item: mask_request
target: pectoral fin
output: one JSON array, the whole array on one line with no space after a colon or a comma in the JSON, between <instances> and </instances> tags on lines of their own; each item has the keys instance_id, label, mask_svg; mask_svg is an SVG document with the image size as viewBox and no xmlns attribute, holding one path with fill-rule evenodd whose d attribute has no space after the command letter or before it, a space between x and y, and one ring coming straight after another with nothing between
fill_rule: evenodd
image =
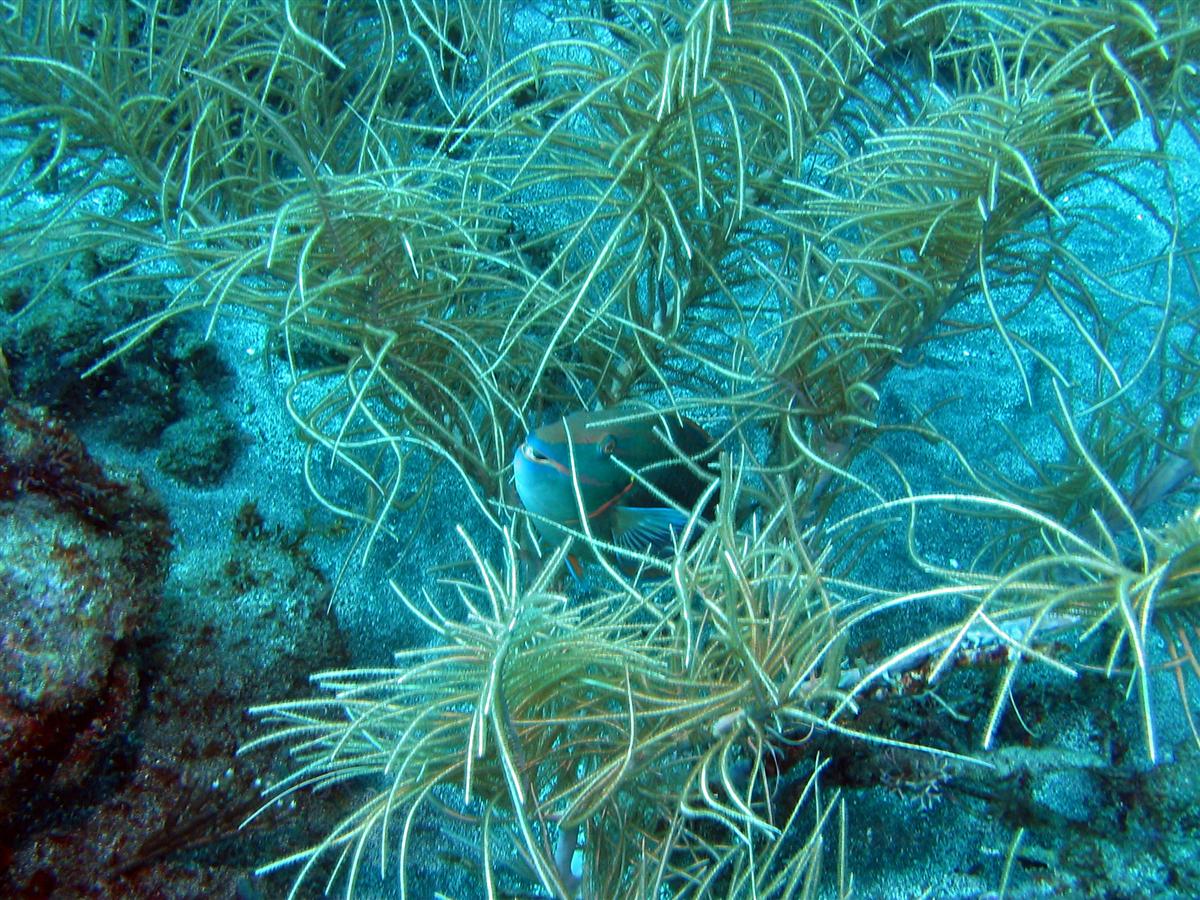
<instances>
[{"instance_id":1,"label":"pectoral fin","mask_svg":"<svg viewBox=\"0 0 1200 900\"><path fill-rule=\"evenodd\" d=\"M612 532L613 542L632 551L644 552L648 549L655 554L661 555L673 549L674 536L682 533L689 519L687 514L669 507L635 507L615 506L612 511Z\"/></svg>"}]
</instances>

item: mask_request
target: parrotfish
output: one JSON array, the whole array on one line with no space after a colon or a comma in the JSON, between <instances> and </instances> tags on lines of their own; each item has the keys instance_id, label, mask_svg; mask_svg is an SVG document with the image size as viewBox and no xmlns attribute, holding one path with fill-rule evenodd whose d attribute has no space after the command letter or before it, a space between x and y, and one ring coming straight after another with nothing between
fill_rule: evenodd
<instances>
[{"instance_id":1,"label":"parrotfish","mask_svg":"<svg viewBox=\"0 0 1200 900\"><path fill-rule=\"evenodd\" d=\"M562 527L576 533L583 531L575 488L576 483L591 535L615 545L660 556L668 555L688 522L689 514L709 483L679 457L688 457L702 471L714 441L702 427L687 417L664 413L633 420L613 421L629 414L628 410L576 412L545 425L530 433L514 454L515 489L543 539L556 543L566 538ZM568 557L572 572L578 577L582 571L578 558ZM665 503L648 485L673 501L679 509ZM715 492L704 513L709 515L716 503Z\"/></svg>"}]
</instances>

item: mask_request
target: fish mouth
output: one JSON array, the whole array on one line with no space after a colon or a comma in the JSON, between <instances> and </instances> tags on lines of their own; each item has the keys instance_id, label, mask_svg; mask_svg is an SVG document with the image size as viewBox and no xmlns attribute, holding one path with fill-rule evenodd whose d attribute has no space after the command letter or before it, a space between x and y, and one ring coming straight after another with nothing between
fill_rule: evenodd
<instances>
[{"instance_id":1,"label":"fish mouth","mask_svg":"<svg viewBox=\"0 0 1200 900\"><path fill-rule=\"evenodd\" d=\"M534 463L543 464L550 462L549 457L539 451L526 441L521 446L519 451L524 458Z\"/></svg>"}]
</instances>

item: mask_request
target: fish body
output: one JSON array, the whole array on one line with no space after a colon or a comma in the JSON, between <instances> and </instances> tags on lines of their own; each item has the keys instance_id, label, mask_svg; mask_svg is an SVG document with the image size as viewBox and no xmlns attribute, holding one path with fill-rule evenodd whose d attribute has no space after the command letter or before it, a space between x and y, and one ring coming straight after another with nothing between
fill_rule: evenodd
<instances>
[{"instance_id":1,"label":"fish body","mask_svg":"<svg viewBox=\"0 0 1200 900\"><path fill-rule=\"evenodd\" d=\"M664 502L649 485L687 511L692 509L709 483L678 458L682 454L703 467L703 455L713 447L713 440L701 426L686 417L664 414L633 420L613 421L628 413L611 411L575 412L532 431L514 455L515 487L524 507L532 513L535 526L544 539L556 543L566 538L564 528L575 533L585 530L580 517L581 504L587 520L587 530L599 539L636 551L646 551L660 556L668 554L688 521L689 515ZM581 571L577 560L569 561L576 575Z\"/></svg>"}]
</instances>

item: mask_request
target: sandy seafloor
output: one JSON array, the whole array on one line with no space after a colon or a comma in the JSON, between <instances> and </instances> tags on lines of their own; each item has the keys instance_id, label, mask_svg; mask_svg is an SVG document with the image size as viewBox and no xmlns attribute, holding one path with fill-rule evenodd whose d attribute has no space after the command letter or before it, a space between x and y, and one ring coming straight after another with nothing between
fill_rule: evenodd
<instances>
[{"instance_id":1,"label":"sandy seafloor","mask_svg":"<svg viewBox=\"0 0 1200 900\"><path fill-rule=\"evenodd\" d=\"M216 402L237 427L237 446L232 465L215 487L188 488L158 470L155 447L133 452L111 441L102 421L71 422L98 460L138 470L166 503L174 530L173 576L183 578L211 564L231 537L229 523L248 496L253 498L266 522L299 528L317 508L302 478L303 450L281 400L288 374L277 356L263 364L265 329L230 317L218 321L211 337L231 372ZM1194 803L1200 800L1200 763L1174 699L1174 681L1163 673L1154 677L1162 760L1142 798L1175 797L1176 809L1193 812L1177 823L1182 833L1166 834L1155 817L1132 815L1133 826L1109 840L1046 829L1027 835L1008 896L1083 895L1122 897L1200 896L1200 885L1165 881L1167 843L1200 838ZM873 790L848 793L852 837L848 862L858 897L980 897L995 891L1000 863L1013 836L1010 827L979 817L979 809L945 796L926 809L909 797ZM949 397L968 398L970 415L942 414L936 421L949 437L1019 480L1027 474L997 426L1006 422L1034 453L1053 459L1061 446L1043 411L1028 408L1008 352L994 332L985 330L924 345L919 365L894 370L881 386L880 421L909 422ZM387 665L392 651L424 641L420 626L409 618L388 586L390 578L414 594L428 584L430 572L466 559L455 525L484 538L488 527L444 466L429 511L416 522L414 538L401 554L385 540L367 560L351 559L333 599L334 614L354 666ZM1038 796L1051 809L1107 821L1110 811L1095 808L1097 770L1103 769L1092 708L1060 701L1038 726L1048 737L1038 751L1005 750L1003 755L1028 754L1019 764L1039 771ZM1116 247L1108 236L1075 234L1075 250L1106 271L1163 250L1168 237L1121 191L1098 181L1063 201L1104 209L1125 239ZM888 439L887 448L920 490L946 488L958 477L947 454L919 442ZM1200 154L1179 134L1172 164L1183 199L1182 221L1195 222L1200 214ZM1083 374L1093 361L1078 350L1073 361L1054 352L1060 347L1080 347L1067 321L1021 323L1025 338ZM354 549L350 536L309 538L304 545L331 580ZM865 575L883 584L907 583L913 573L900 555L885 546L864 561ZM423 866L416 873L417 896L470 896L479 886ZM947 566L970 551L970 521L944 522L939 545L923 548ZM1052 877L1061 859L1091 856L1095 883ZM1111 721L1139 756L1142 740L1131 698ZM1122 287L1134 294L1162 290L1162 267L1133 272ZM360 879L359 896L395 896L394 871L383 884L372 870ZM1148 194L1157 189L1156 175L1148 168L1125 176ZM1070 686L1033 672L1024 677L1046 680L1048 694L1069 699ZM887 472L882 463L866 455L858 473L870 480ZM1200 303L1184 278L1176 279L1177 303ZM1148 147L1143 131L1135 127L1119 139L1129 147ZM1126 337L1131 349L1149 338L1133 326ZM723 422L696 416L718 433ZM971 299L962 317L979 316ZM186 325L201 332L208 322L199 319ZM207 616L223 615L216 599ZM888 624L902 634L903 621ZM405 532L404 519L392 523Z\"/></svg>"}]
</instances>

